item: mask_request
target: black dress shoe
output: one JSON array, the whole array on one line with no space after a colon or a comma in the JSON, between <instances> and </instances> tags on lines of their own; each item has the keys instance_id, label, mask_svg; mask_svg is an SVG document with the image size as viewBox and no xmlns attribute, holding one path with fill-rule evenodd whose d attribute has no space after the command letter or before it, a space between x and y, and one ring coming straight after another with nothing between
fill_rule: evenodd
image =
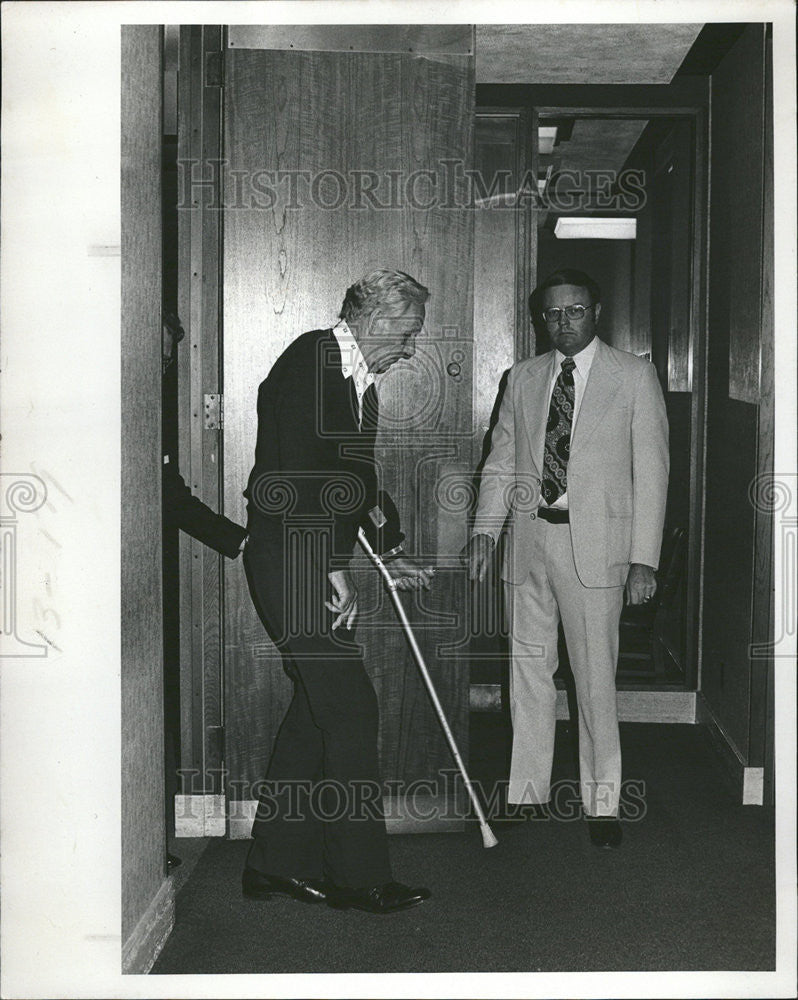
<instances>
[{"instance_id":1,"label":"black dress shoe","mask_svg":"<svg viewBox=\"0 0 798 1000\"><path fill-rule=\"evenodd\" d=\"M594 846L611 849L619 847L622 841L622 831L620 823L616 817L586 817L591 841Z\"/></svg>"},{"instance_id":2,"label":"black dress shoe","mask_svg":"<svg viewBox=\"0 0 798 1000\"><path fill-rule=\"evenodd\" d=\"M384 914L396 912L415 906L431 896L430 890L426 888L412 888L396 882L392 882L379 886L362 889L354 889L343 887L332 888L328 895L328 904L335 909L359 909L369 913Z\"/></svg>"},{"instance_id":3,"label":"black dress shoe","mask_svg":"<svg viewBox=\"0 0 798 1000\"><path fill-rule=\"evenodd\" d=\"M167 872L170 872L178 867L182 864L182 860L178 857L168 852L166 862Z\"/></svg>"},{"instance_id":4,"label":"black dress shoe","mask_svg":"<svg viewBox=\"0 0 798 1000\"><path fill-rule=\"evenodd\" d=\"M242 890L245 897L250 899L269 900L275 897L284 896L306 903L319 903L327 901L328 883L321 879L296 879L289 877L263 874L251 868L245 868L242 878Z\"/></svg>"}]
</instances>

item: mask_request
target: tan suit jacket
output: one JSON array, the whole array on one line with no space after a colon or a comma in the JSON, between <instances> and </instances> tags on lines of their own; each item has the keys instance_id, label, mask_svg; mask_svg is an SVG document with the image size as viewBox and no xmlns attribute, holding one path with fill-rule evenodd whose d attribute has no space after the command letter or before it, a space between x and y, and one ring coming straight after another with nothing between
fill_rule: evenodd
<instances>
[{"instance_id":1,"label":"tan suit jacket","mask_svg":"<svg viewBox=\"0 0 798 1000\"><path fill-rule=\"evenodd\" d=\"M586 587L624 586L630 562L657 568L664 520L669 464L668 426L663 396L654 366L650 362L610 346L599 340L572 436L567 475L567 492L573 553L579 581ZM540 521L537 517L551 384L554 375L555 351L515 363L510 371L490 451L482 472L474 533L488 533L496 542L509 513L509 530L501 577L509 583L521 583L528 573Z\"/></svg>"}]
</instances>

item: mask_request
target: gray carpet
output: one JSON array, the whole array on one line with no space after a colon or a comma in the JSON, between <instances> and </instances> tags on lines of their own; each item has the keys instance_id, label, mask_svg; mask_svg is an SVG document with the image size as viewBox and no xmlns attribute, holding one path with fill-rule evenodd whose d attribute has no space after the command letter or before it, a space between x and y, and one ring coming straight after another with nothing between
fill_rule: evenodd
<instances>
[{"instance_id":1,"label":"gray carpet","mask_svg":"<svg viewBox=\"0 0 798 1000\"><path fill-rule=\"evenodd\" d=\"M625 778L645 782L645 815L624 823L624 842L619 851L600 851L591 846L583 821L554 819L496 830L501 842L494 850L484 850L475 824L462 834L403 835L390 837L394 874L401 881L430 886L434 898L411 911L384 917L305 906L286 899L267 903L242 899L240 877L248 845L240 841L212 841L177 898L177 924L152 973L215 973L686 970L763 970L775 967L775 923L773 810L738 805L726 788L707 733L698 726L622 724ZM506 750L497 716L475 720L471 744L482 748L473 765L482 780ZM569 725L558 724L557 768L560 777L573 776Z\"/></svg>"}]
</instances>

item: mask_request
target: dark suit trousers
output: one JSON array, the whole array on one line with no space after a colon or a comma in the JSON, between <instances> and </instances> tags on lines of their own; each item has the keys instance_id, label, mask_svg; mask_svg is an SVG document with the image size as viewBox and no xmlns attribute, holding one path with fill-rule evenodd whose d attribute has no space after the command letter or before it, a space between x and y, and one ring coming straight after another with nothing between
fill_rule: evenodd
<instances>
[{"instance_id":1,"label":"dark suit trousers","mask_svg":"<svg viewBox=\"0 0 798 1000\"><path fill-rule=\"evenodd\" d=\"M294 685L294 695L275 742L252 831L254 841L246 864L262 873L303 878L328 878L338 885L361 887L379 885L391 880L378 770L378 707L375 691L364 667L360 649L343 626L331 633L332 614L322 606L331 589L325 575L313 566L290 567L285 560L286 544L280 534L256 517L250 519L250 534L244 557L250 591L263 624L283 656L283 664Z\"/></svg>"}]
</instances>

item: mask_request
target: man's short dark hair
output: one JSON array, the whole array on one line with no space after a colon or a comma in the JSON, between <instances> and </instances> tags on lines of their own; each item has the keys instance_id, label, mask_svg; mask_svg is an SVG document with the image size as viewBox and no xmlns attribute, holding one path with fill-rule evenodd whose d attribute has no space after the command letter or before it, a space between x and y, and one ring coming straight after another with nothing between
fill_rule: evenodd
<instances>
[{"instance_id":1,"label":"man's short dark hair","mask_svg":"<svg viewBox=\"0 0 798 1000\"><path fill-rule=\"evenodd\" d=\"M590 304L593 305L601 301L601 294L599 284L583 271L569 268L563 268L554 272L540 284L534 290L530 296L529 301L530 312L534 315L540 311L540 303L544 291L549 288L565 285L571 285L586 288L591 300Z\"/></svg>"}]
</instances>

